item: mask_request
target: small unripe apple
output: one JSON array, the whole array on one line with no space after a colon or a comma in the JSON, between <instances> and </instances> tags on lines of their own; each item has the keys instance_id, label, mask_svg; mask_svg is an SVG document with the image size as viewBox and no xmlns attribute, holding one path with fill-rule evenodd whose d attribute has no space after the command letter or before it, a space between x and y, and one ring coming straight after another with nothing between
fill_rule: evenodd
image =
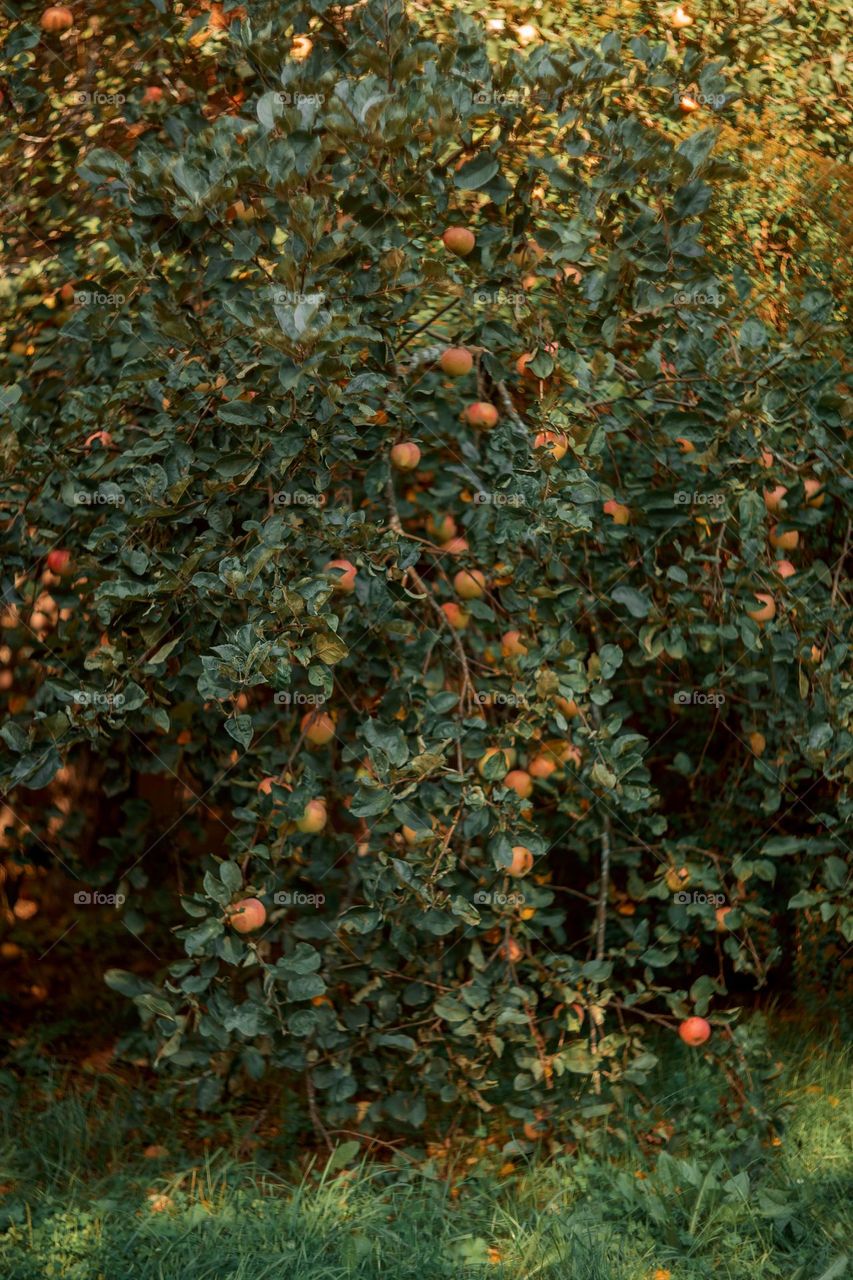
<instances>
[{"instance_id":1,"label":"small unripe apple","mask_svg":"<svg viewBox=\"0 0 853 1280\"><path fill-rule=\"evenodd\" d=\"M261 901L256 898L248 898L238 902L231 907L228 914L228 924L238 932L244 934L251 932L259 928L266 922L266 909Z\"/></svg>"},{"instance_id":2,"label":"small unripe apple","mask_svg":"<svg viewBox=\"0 0 853 1280\"><path fill-rule=\"evenodd\" d=\"M69 282L65 282L61 287L59 291L60 298L63 303L68 304L73 303L76 292L75 286Z\"/></svg>"},{"instance_id":3,"label":"small unripe apple","mask_svg":"<svg viewBox=\"0 0 853 1280\"><path fill-rule=\"evenodd\" d=\"M565 435L551 431L545 431L537 434L534 440L534 448L546 450L557 462L565 456L568 449L568 441Z\"/></svg>"},{"instance_id":4,"label":"small unripe apple","mask_svg":"<svg viewBox=\"0 0 853 1280\"><path fill-rule=\"evenodd\" d=\"M397 470L406 471L414 470L418 466L421 456L420 448L413 442L401 442L394 445L390 452L391 463Z\"/></svg>"},{"instance_id":5,"label":"small unripe apple","mask_svg":"<svg viewBox=\"0 0 853 1280\"><path fill-rule=\"evenodd\" d=\"M510 864L506 869L508 875L517 878L527 875L532 868L534 863L534 856L530 850L526 847L521 845L513 846L512 853L512 859Z\"/></svg>"},{"instance_id":6,"label":"small unripe apple","mask_svg":"<svg viewBox=\"0 0 853 1280\"><path fill-rule=\"evenodd\" d=\"M787 493L787 488L782 485L778 485L770 489L765 489L763 495L765 506L768 512L774 514L778 513L785 497Z\"/></svg>"},{"instance_id":7,"label":"small unripe apple","mask_svg":"<svg viewBox=\"0 0 853 1280\"><path fill-rule=\"evenodd\" d=\"M509 771L503 780L503 785L512 790L522 799L526 799L530 797L533 791L533 781L530 775L527 771L519 769Z\"/></svg>"},{"instance_id":8,"label":"small unripe apple","mask_svg":"<svg viewBox=\"0 0 853 1280\"><path fill-rule=\"evenodd\" d=\"M463 347L449 347L439 357L439 364L443 372L449 376L458 377L468 374L473 367L473 357L470 351Z\"/></svg>"},{"instance_id":9,"label":"small unripe apple","mask_svg":"<svg viewBox=\"0 0 853 1280\"><path fill-rule=\"evenodd\" d=\"M314 745L327 745L335 735L335 722L329 714L314 711L310 711L303 716L301 722L301 728L307 741Z\"/></svg>"},{"instance_id":10,"label":"small unripe apple","mask_svg":"<svg viewBox=\"0 0 853 1280\"><path fill-rule=\"evenodd\" d=\"M510 937L502 946L500 950L501 955L511 963L518 963L522 958L524 953L520 945L515 939Z\"/></svg>"},{"instance_id":11,"label":"small unripe apple","mask_svg":"<svg viewBox=\"0 0 853 1280\"><path fill-rule=\"evenodd\" d=\"M528 654L528 649L521 638L521 633L515 629L504 633L501 642L501 649L502 655L506 658L521 656Z\"/></svg>"},{"instance_id":12,"label":"small unripe apple","mask_svg":"<svg viewBox=\"0 0 853 1280\"><path fill-rule=\"evenodd\" d=\"M702 1046L711 1036L711 1026L707 1020L701 1017L693 1016L683 1021L679 1026L678 1033L684 1043L692 1047Z\"/></svg>"},{"instance_id":13,"label":"small unripe apple","mask_svg":"<svg viewBox=\"0 0 853 1280\"><path fill-rule=\"evenodd\" d=\"M306 803L302 817L297 820L296 825L299 831L306 834L316 834L323 830L327 822L327 807L324 799L312 799Z\"/></svg>"},{"instance_id":14,"label":"small unripe apple","mask_svg":"<svg viewBox=\"0 0 853 1280\"><path fill-rule=\"evenodd\" d=\"M693 17L687 14L681 6L677 6L673 12L670 19L671 26L676 29L682 29L688 27L693 24Z\"/></svg>"},{"instance_id":15,"label":"small unripe apple","mask_svg":"<svg viewBox=\"0 0 853 1280\"><path fill-rule=\"evenodd\" d=\"M47 556L46 561L47 568L52 572L61 575L66 574L70 569L72 557L70 551L56 548L50 551Z\"/></svg>"},{"instance_id":16,"label":"small unripe apple","mask_svg":"<svg viewBox=\"0 0 853 1280\"><path fill-rule=\"evenodd\" d=\"M787 558L774 562L774 570L781 578L786 579L796 575L796 568Z\"/></svg>"},{"instance_id":17,"label":"small unripe apple","mask_svg":"<svg viewBox=\"0 0 853 1280\"><path fill-rule=\"evenodd\" d=\"M759 458L759 465L765 469L770 469L774 464L774 456L772 452L766 449L761 451Z\"/></svg>"},{"instance_id":18,"label":"small unripe apple","mask_svg":"<svg viewBox=\"0 0 853 1280\"><path fill-rule=\"evenodd\" d=\"M466 407L463 412L463 419L468 425L488 429L494 428L500 418L497 408L489 402L474 402Z\"/></svg>"},{"instance_id":19,"label":"small unripe apple","mask_svg":"<svg viewBox=\"0 0 853 1280\"><path fill-rule=\"evenodd\" d=\"M470 616L456 602L449 602L441 605L441 609L449 625L455 630L462 630L466 629L470 621Z\"/></svg>"},{"instance_id":20,"label":"small unripe apple","mask_svg":"<svg viewBox=\"0 0 853 1280\"><path fill-rule=\"evenodd\" d=\"M410 846L414 846L427 840L430 839L430 833L422 830L419 831L404 824L401 829L406 844Z\"/></svg>"},{"instance_id":21,"label":"small unripe apple","mask_svg":"<svg viewBox=\"0 0 853 1280\"><path fill-rule=\"evenodd\" d=\"M474 249L476 242L476 236L466 227L453 226L446 229L442 236L443 243L448 250L462 257L468 256Z\"/></svg>"},{"instance_id":22,"label":"small unripe apple","mask_svg":"<svg viewBox=\"0 0 853 1280\"><path fill-rule=\"evenodd\" d=\"M799 534L797 530L787 530L780 533L778 524L774 524L771 528L769 535L769 541L774 548L788 551L796 549L799 541Z\"/></svg>"},{"instance_id":23,"label":"small unripe apple","mask_svg":"<svg viewBox=\"0 0 853 1280\"><path fill-rule=\"evenodd\" d=\"M630 509L614 499L610 499L603 504L603 511L612 518L615 524L624 526L628 524L630 519Z\"/></svg>"},{"instance_id":24,"label":"small unripe apple","mask_svg":"<svg viewBox=\"0 0 853 1280\"><path fill-rule=\"evenodd\" d=\"M229 208L226 213L230 213L231 217L236 217L240 222L249 223L254 221L256 217L256 209L250 204L246 204L242 199L238 199Z\"/></svg>"},{"instance_id":25,"label":"small unripe apple","mask_svg":"<svg viewBox=\"0 0 853 1280\"><path fill-rule=\"evenodd\" d=\"M776 606L772 595L762 592L754 592L755 599L763 603L756 609L746 611L748 616L760 624L771 620L775 617L776 611Z\"/></svg>"},{"instance_id":26,"label":"small unripe apple","mask_svg":"<svg viewBox=\"0 0 853 1280\"><path fill-rule=\"evenodd\" d=\"M687 437L677 437L675 442L678 444L680 451L684 454L695 452L695 445Z\"/></svg>"},{"instance_id":27,"label":"small unripe apple","mask_svg":"<svg viewBox=\"0 0 853 1280\"><path fill-rule=\"evenodd\" d=\"M763 756L766 748L766 739L763 733L759 731L755 731L749 734L749 744L752 751L757 757Z\"/></svg>"},{"instance_id":28,"label":"small unripe apple","mask_svg":"<svg viewBox=\"0 0 853 1280\"><path fill-rule=\"evenodd\" d=\"M269 796L272 794L273 785L285 786L277 777L269 776L259 781L257 790L260 795Z\"/></svg>"},{"instance_id":29,"label":"small unripe apple","mask_svg":"<svg viewBox=\"0 0 853 1280\"><path fill-rule=\"evenodd\" d=\"M350 593L354 591L357 572L356 566L346 559L337 559L327 562L324 571L341 571L334 573L334 590L344 593Z\"/></svg>"},{"instance_id":30,"label":"small unripe apple","mask_svg":"<svg viewBox=\"0 0 853 1280\"><path fill-rule=\"evenodd\" d=\"M149 104L161 101L164 95L163 89L159 86L147 86L144 92L141 100L143 104Z\"/></svg>"},{"instance_id":31,"label":"small unripe apple","mask_svg":"<svg viewBox=\"0 0 853 1280\"><path fill-rule=\"evenodd\" d=\"M73 26L74 20L72 11L64 6L51 6L43 12L40 21L42 29L50 33L57 33L67 30Z\"/></svg>"},{"instance_id":32,"label":"small unripe apple","mask_svg":"<svg viewBox=\"0 0 853 1280\"><path fill-rule=\"evenodd\" d=\"M453 581L454 588L459 596L466 601L480 598L485 594L486 582L484 574L478 570L460 570L455 575Z\"/></svg>"},{"instance_id":33,"label":"small unripe apple","mask_svg":"<svg viewBox=\"0 0 853 1280\"><path fill-rule=\"evenodd\" d=\"M680 98L679 106L682 112L687 113L691 113L697 111L699 108L699 104L692 96L685 94Z\"/></svg>"}]
</instances>

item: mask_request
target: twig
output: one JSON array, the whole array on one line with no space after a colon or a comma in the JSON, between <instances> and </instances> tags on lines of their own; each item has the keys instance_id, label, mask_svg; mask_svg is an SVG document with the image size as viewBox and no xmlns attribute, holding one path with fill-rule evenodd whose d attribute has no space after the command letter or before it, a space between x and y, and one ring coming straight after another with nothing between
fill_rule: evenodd
<instances>
[{"instance_id":1,"label":"twig","mask_svg":"<svg viewBox=\"0 0 853 1280\"><path fill-rule=\"evenodd\" d=\"M853 521L848 519L844 545L839 559L831 593L830 603L834 604L838 592L840 581L844 566L851 538L851 527L853 527Z\"/></svg>"},{"instance_id":2,"label":"twig","mask_svg":"<svg viewBox=\"0 0 853 1280\"><path fill-rule=\"evenodd\" d=\"M323 1138L330 1152L334 1150L334 1145L327 1130L323 1126L316 1103L316 1091L309 1070L305 1074L306 1092L309 1112L315 1132Z\"/></svg>"}]
</instances>

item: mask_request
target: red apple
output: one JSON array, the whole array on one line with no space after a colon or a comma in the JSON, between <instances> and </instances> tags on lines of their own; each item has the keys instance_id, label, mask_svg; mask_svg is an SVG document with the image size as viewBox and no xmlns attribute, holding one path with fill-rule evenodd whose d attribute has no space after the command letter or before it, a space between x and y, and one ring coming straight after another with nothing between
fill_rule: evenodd
<instances>
[{"instance_id":1,"label":"red apple","mask_svg":"<svg viewBox=\"0 0 853 1280\"><path fill-rule=\"evenodd\" d=\"M418 466L421 456L420 448L413 442L401 442L396 444L391 448L390 457L392 465L397 469L403 471L413 470Z\"/></svg>"},{"instance_id":2,"label":"red apple","mask_svg":"<svg viewBox=\"0 0 853 1280\"><path fill-rule=\"evenodd\" d=\"M469 373L473 367L473 358L471 352L463 347L449 347L439 357L439 364L443 372L450 376L457 377L463 376Z\"/></svg>"},{"instance_id":3,"label":"red apple","mask_svg":"<svg viewBox=\"0 0 853 1280\"><path fill-rule=\"evenodd\" d=\"M462 599L469 600L481 598L485 594L486 584L485 576L478 570L460 570L454 575L453 584L456 592Z\"/></svg>"},{"instance_id":4,"label":"red apple","mask_svg":"<svg viewBox=\"0 0 853 1280\"><path fill-rule=\"evenodd\" d=\"M754 592L755 599L762 602L759 608L751 610L747 609L747 615L760 624L771 620L775 617L776 611L775 602L772 595L762 592Z\"/></svg>"},{"instance_id":5,"label":"red apple","mask_svg":"<svg viewBox=\"0 0 853 1280\"><path fill-rule=\"evenodd\" d=\"M70 570L72 557L70 551L56 548L50 551L47 556L46 560L47 568L56 574L63 575Z\"/></svg>"},{"instance_id":6,"label":"red apple","mask_svg":"<svg viewBox=\"0 0 853 1280\"><path fill-rule=\"evenodd\" d=\"M64 6L51 6L42 13L40 24L43 30L50 33L57 33L67 30L73 26L74 20L72 11Z\"/></svg>"},{"instance_id":7,"label":"red apple","mask_svg":"<svg viewBox=\"0 0 853 1280\"><path fill-rule=\"evenodd\" d=\"M296 825L299 831L306 834L316 834L323 830L327 822L327 812L326 801L321 798L309 800L305 806L302 817L297 820Z\"/></svg>"},{"instance_id":8,"label":"red apple","mask_svg":"<svg viewBox=\"0 0 853 1280\"><path fill-rule=\"evenodd\" d=\"M228 914L228 922L238 933L245 934L260 928L266 921L266 909L261 901L256 898L248 898L238 902L231 907Z\"/></svg>"},{"instance_id":9,"label":"red apple","mask_svg":"<svg viewBox=\"0 0 853 1280\"><path fill-rule=\"evenodd\" d=\"M707 1020L696 1016L692 1016L683 1021L678 1028L678 1033L683 1042L692 1047L697 1047L703 1044L711 1037L711 1026Z\"/></svg>"},{"instance_id":10,"label":"red apple","mask_svg":"<svg viewBox=\"0 0 853 1280\"><path fill-rule=\"evenodd\" d=\"M551 431L545 431L537 434L534 440L534 448L546 450L557 462L564 457L568 449L568 441L565 435Z\"/></svg>"},{"instance_id":11,"label":"red apple","mask_svg":"<svg viewBox=\"0 0 853 1280\"><path fill-rule=\"evenodd\" d=\"M476 242L476 236L466 227L453 226L446 229L442 236L443 243L448 250L462 257L468 256L474 249Z\"/></svg>"},{"instance_id":12,"label":"red apple","mask_svg":"<svg viewBox=\"0 0 853 1280\"><path fill-rule=\"evenodd\" d=\"M513 877L518 878L525 876L532 868L534 861L534 857L531 851L526 847L521 845L513 846L512 853L512 860L508 868L506 868L507 874Z\"/></svg>"},{"instance_id":13,"label":"red apple","mask_svg":"<svg viewBox=\"0 0 853 1280\"><path fill-rule=\"evenodd\" d=\"M624 526L628 524L630 519L630 509L614 499L610 499L603 504L603 511L612 518L615 524Z\"/></svg>"},{"instance_id":14,"label":"red apple","mask_svg":"<svg viewBox=\"0 0 853 1280\"><path fill-rule=\"evenodd\" d=\"M335 722L329 714L315 711L308 711L302 718L300 725L306 740L313 745L327 745L335 735Z\"/></svg>"},{"instance_id":15,"label":"red apple","mask_svg":"<svg viewBox=\"0 0 853 1280\"><path fill-rule=\"evenodd\" d=\"M533 791L533 781L531 776L527 771L519 769L514 769L507 773L503 781L504 786L514 791L521 799L526 799L530 797Z\"/></svg>"},{"instance_id":16,"label":"red apple","mask_svg":"<svg viewBox=\"0 0 853 1280\"><path fill-rule=\"evenodd\" d=\"M343 593L350 593L354 591L357 572L356 567L349 561L345 559L335 559L327 563L324 571L337 570L342 571L334 575L334 589Z\"/></svg>"},{"instance_id":17,"label":"red apple","mask_svg":"<svg viewBox=\"0 0 853 1280\"><path fill-rule=\"evenodd\" d=\"M521 633L515 629L504 633L501 642L501 651L503 656L507 658L526 655L529 651L521 638Z\"/></svg>"},{"instance_id":18,"label":"red apple","mask_svg":"<svg viewBox=\"0 0 853 1280\"><path fill-rule=\"evenodd\" d=\"M499 414L497 408L489 402L474 402L465 408L462 415L465 422L471 426L491 429L496 425L499 419Z\"/></svg>"},{"instance_id":19,"label":"red apple","mask_svg":"<svg viewBox=\"0 0 853 1280\"><path fill-rule=\"evenodd\" d=\"M441 609L449 625L455 630L463 630L467 628L471 617L455 602L449 602L441 605Z\"/></svg>"}]
</instances>

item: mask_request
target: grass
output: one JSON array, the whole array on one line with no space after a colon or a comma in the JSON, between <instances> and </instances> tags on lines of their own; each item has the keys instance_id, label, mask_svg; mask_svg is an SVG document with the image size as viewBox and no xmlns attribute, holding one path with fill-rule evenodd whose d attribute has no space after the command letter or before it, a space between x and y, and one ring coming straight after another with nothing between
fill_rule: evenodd
<instances>
[{"instance_id":1,"label":"grass","mask_svg":"<svg viewBox=\"0 0 853 1280\"><path fill-rule=\"evenodd\" d=\"M183 1134L157 1100L104 1076L83 1087L64 1078L26 1080L12 1070L0 1074L0 1275L5 1280L327 1280L456 1280L486 1276L509 1280L667 1280L840 1280L852 1270L846 1249L853 1238L852 1123L849 1056L834 1042L805 1051L781 1048L782 1063L766 1089L769 1129L745 1126L741 1116L720 1122L720 1081L702 1057L680 1054L664 1067L642 1107L628 1102L585 1136L579 1125L577 1146L532 1159L493 1151L471 1141L447 1159L439 1148L417 1163L399 1154L387 1163L359 1163L353 1147L341 1149L339 1165L294 1172L268 1144L244 1158L246 1129L218 1118ZM154 1142L167 1143L169 1153L142 1154Z\"/></svg>"}]
</instances>

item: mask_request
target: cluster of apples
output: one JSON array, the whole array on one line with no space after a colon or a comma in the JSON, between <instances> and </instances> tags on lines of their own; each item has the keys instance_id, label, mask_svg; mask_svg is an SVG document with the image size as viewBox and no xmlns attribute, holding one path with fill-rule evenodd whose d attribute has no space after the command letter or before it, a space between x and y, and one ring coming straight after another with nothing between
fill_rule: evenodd
<instances>
[{"instance_id":1,"label":"cluster of apples","mask_svg":"<svg viewBox=\"0 0 853 1280\"><path fill-rule=\"evenodd\" d=\"M768 534L768 540L773 550L789 553L798 549L800 545L799 530L782 527L784 521L775 520L771 525ZM765 487L763 491L763 502L770 517L784 516L785 499L789 491L786 485L778 484ZM759 607L747 610L748 616L761 625L772 620L776 614L776 601L770 592L753 592ZM807 507L820 508L823 504L826 496L822 482L815 476L805 476L802 481ZM795 576L797 570L793 562L785 556L774 560L773 569L783 581ZM760 457L761 466L769 470L774 465L774 455L768 450L763 450Z\"/></svg>"}]
</instances>

